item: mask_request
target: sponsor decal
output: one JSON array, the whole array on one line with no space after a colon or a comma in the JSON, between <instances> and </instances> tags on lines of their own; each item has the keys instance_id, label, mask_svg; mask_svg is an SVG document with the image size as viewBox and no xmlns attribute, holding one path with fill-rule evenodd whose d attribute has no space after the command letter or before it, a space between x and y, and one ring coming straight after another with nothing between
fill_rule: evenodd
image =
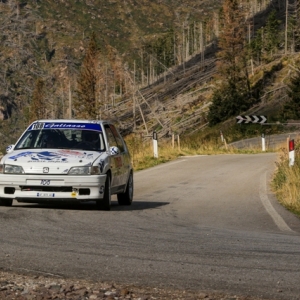
<instances>
[{"instance_id":1,"label":"sponsor decal","mask_svg":"<svg viewBox=\"0 0 300 300\"><path fill-rule=\"evenodd\" d=\"M113 146L110 148L110 151L111 155L115 155L119 154L119 149L117 147Z\"/></svg>"},{"instance_id":2,"label":"sponsor decal","mask_svg":"<svg viewBox=\"0 0 300 300\"><path fill-rule=\"evenodd\" d=\"M74 188L73 189L71 193L71 197L75 197L78 196L78 189Z\"/></svg>"},{"instance_id":3,"label":"sponsor decal","mask_svg":"<svg viewBox=\"0 0 300 300\"><path fill-rule=\"evenodd\" d=\"M75 191L74 190L71 194L71 197L76 197L77 196L77 192Z\"/></svg>"},{"instance_id":4,"label":"sponsor decal","mask_svg":"<svg viewBox=\"0 0 300 300\"><path fill-rule=\"evenodd\" d=\"M13 145L8 145L10 146L6 147L6 151L9 152L13 147Z\"/></svg>"},{"instance_id":5,"label":"sponsor decal","mask_svg":"<svg viewBox=\"0 0 300 300\"><path fill-rule=\"evenodd\" d=\"M89 154L85 152L76 151L68 150L59 150L57 151L45 151L37 152L27 151L20 153L16 155L10 156L7 158L14 160L22 157L26 157L30 158L28 162L59 162L64 163L68 162L68 159L73 158L71 159L77 158L91 160L95 159L93 154ZM43 168L43 172L46 173L45 171Z\"/></svg>"},{"instance_id":6,"label":"sponsor decal","mask_svg":"<svg viewBox=\"0 0 300 300\"><path fill-rule=\"evenodd\" d=\"M101 173L103 173L104 168L105 164L105 162L102 158L99 163L99 165Z\"/></svg>"},{"instance_id":7,"label":"sponsor decal","mask_svg":"<svg viewBox=\"0 0 300 300\"><path fill-rule=\"evenodd\" d=\"M91 123L86 123L58 122L48 122L44 123L35 123L27 130L31 130L50 129L87 129L91 130L102 131L100 123L96 123L89 122Z\"/></svg>"}]
</instances>

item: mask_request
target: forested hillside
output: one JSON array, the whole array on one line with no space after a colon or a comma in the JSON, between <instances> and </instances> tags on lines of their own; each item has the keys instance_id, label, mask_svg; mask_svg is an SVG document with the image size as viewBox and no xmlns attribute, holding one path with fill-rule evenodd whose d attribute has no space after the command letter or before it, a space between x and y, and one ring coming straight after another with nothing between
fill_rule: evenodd
<instances>
[{"instance_id":1,"label":"forested hillside","mask_svg":"<svg viewBox=\"0 0 300 300\"><path fill-rule=\"evenodd\" d=\"M295 118L295 92L297 79L289 89L290 76L296 76L298 68L299 34L299 0L226 0L178 1L158 0L154 1L114 0L108 1L84 0L49 0L37 1L8 0L0 2L1 52L0 108L1 130L3 145L13 143L31 120L38 118L109 118L114 120L125 134L135 131L147 134L155 129L162 136L167 136L172 132L193 132L199 128L220 123L250 109L263 112L269 106L273 108L272 115L278 118ZM289 99L293 100L287 105L283 104Z\"/></svg>"}]
</instances>

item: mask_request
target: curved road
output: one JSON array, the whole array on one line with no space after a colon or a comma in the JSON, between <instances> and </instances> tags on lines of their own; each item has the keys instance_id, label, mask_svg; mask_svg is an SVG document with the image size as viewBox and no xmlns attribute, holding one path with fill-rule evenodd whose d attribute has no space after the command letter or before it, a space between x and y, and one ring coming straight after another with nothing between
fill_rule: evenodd
<instances>
[{"instance_id":1,"label":"curved road","mask_svg":"<svg viewBox=\"0 0 300 300\"><path fill-rule=\"evenodd\" d=\"M96 280L113 280L120 283L210 291L219 291L235 295L254 296L270 299L299 299L300 291L300 220L280 206L269 189L269 182L275 167L276 154L267 153L252 155L227 155L184 157L175 161L135 173L135 201L131 207L120 207L115 200L110 212L96 210L94 204L55 206L48 206L14 203L11 208L0 207L1 244L0 248L1 268L21 273L51 274L57 276L82 278Z\"/></svg>"}]
</instances>

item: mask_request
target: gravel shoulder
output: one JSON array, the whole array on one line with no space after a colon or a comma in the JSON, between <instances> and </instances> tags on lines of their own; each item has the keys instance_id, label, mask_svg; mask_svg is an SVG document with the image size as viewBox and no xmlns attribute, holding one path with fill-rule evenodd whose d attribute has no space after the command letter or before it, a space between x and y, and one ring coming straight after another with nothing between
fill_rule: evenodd
<instances>
[{"instance_id":1,"label":"gravel shoulder","mask_svg":"<svg viewBox=\"0 0 300 300\"><path fill-rule=\"evenodd\" d=\"M205 299L212 300L216 299L237 300L262 300L262 298L257 298L241 296L220 294L202 291L188 291L184 290L156 288L144 286L132 286L124 285L112 282L93 282L84 280L59 278L50 276L38 276L30 274L20 274L4 271L0 271L0 299L14 300L31 300L58 299L87 300L109 299L107 300L120 300L124 299L131 300L170 299Z\"/></svg>"}]
</instances>

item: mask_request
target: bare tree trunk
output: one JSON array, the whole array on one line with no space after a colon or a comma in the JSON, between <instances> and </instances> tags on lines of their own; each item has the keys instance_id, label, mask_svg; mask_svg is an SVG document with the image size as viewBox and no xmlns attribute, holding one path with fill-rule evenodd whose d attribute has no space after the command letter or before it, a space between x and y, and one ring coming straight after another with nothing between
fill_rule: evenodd
<instances>
[{"instance_id":1,"label":"bare tree trunk","mask_svg":"<svg viewBox=\"0 0 300 300\"><path fill-rule=\"evenodd\" d=\"M177 62L176 53L176 38L175 33L174 31L173 46L173 53L174 51L173 55L174 65L177 65L176 60Z\"/></svg>"},{"instance_id":2,"label":"bare tree trunk","mask_svg":"<svg viewBox=\"0 0 300 300\"><path fill-rule=\"evenodd\" d=\"M288 0L286 0L285 6L286 4L285 15L286 15L285 18L285 54L287 54L288 42L288 4L289 6Z\"/></svg>"},{"instance_id":3,"label":"bare tree trunk","mask_svg":"<svg viewBox=\"0 0 300 300\"><path fill-rule=\"evenodd\" d=\"M135 96L134 96L133 99L133 128L135 131L136 127L136 101ZM134 95L135 95L136 92L136 83L135 79L136 67L136 63L134 60L134 76L133 81L134 89L133 93L134 91Z\"/></svg>"},{"instance_id":4,"label":"bare tree trunk","mask_svg":"<svg viewBox=\"0 0 300 300\"><path fill-rule=\"evenodd\" d=\"M204 61L204 49L203 34L203 24L201 21L200 26L200 45L201 61L201 66L203 69Z\"/></svg>"},{"instance_id":5,"label":"bare tree trunk","mask_svg":"<svg viewBox=\"0 0 300 300\"><path fill-rule=\"evenodd\" d=\"M69 116L71 120L72 118L72 99L71 86L71 82L69 79Z\"/></svg>"}]
</instances>

